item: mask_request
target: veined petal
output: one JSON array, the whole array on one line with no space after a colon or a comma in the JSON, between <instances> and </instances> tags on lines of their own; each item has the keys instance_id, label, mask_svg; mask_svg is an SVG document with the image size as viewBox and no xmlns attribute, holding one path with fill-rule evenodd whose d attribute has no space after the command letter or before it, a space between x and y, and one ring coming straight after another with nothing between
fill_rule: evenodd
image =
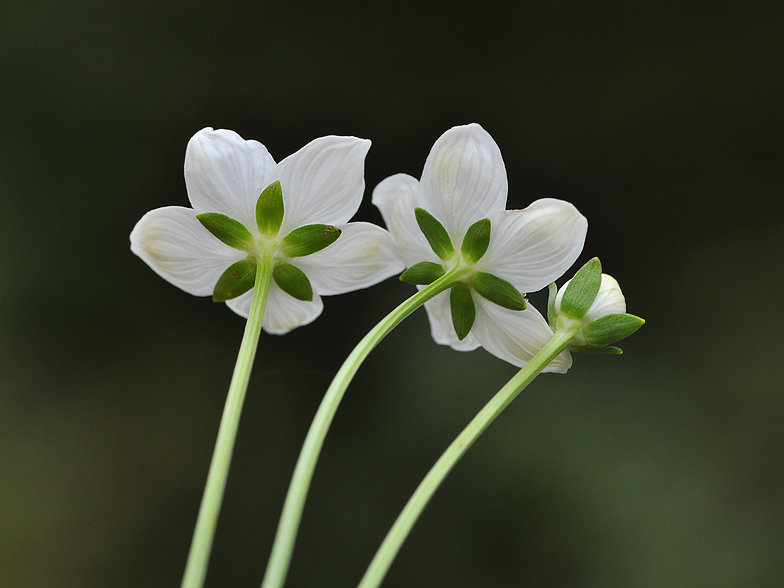
<instances>
[{"instance_id":1,"label":"veined petal","mask_svg":"<svg viewBox=\"0 0 784 588\"><path fill-rule=\"evenodd\" d=\"M420 193L420 185L418 180L406 174L401 173L388 177L377 185L373 192L372 202L380 211L387 228L395 239L401 251L406 264L410 266L423 261L442 262L434 253L417 223L415 215L415 208L422 205L419 201Z\"/></svg>"},{"instance_id":2,"label":"veined petal","mask_svg":"<svg viewBox=\"0 0 784 588\"><path fill-rule=\"evenodd\" d=\"M433 338L438 344L451 346L454 349L460 351L470 351L477 348L481 345L474 335L473 329L462 341L458 339L452 320L450 301L450 292L447 290L424 304L427 312L431 328L431 333ZM475 300L479 297L472 295Z\"/></svg>"},{"instance_id":3,"label":"veined petal","mask_svg":"<svg viewBox=\"0 0 784 588\"><path fill-rule=\"evenodd\" d=\"M498 146L489 134L479 125L475 124L455 127L446 132L436 141L425 163L421 181L423 190L421 206L444 224L455 246L459 248L466 231L471 224L486 217L493 211L505 209L508 187L505 166Z\"/></svg>"},{"instance_id":4,"label":"veined petal","mask_svg":"<svg viewBox=\"0 0 784 588\"><path fill-rule=\"evenodd\" d=\"M185 159L185 179L189 200L197 212L219 212L239 221L252 232L256 232L255 205L262 190L273 181L272 175L275 169L275 162L262 144L252 140L246 141L234 131L205 128L195 134L188 143Z\"/></svg>"},{"instance_id":5,"label":"veined petal","mask_svg":"<svg viewBox=\"0 0 784 588\"><path fill-rule=\"evenodd\" d=\"M587 229L587 221L571 203L555 199L541 199L522 210L498 211L489 217L492 225L490 241L487 252L476 265L477 270L491 273L509 281L522 292L532 292L540 290L559 277L575 262L583 247Z\"/></svg>"},{"instance_id":6,"label":"veined petal","mask_svg":"<svg viewBox=\"0 0 784 588\"><path fill-rule=\"evenodd\" d=\"M503 308L476 296L476 317L472 333L486 350L496 356L518 367L524 367L552 338L554 333L540 313L530 303L524 311L514 311ZM542 372L550 372L565 373L572 364L571 356L568 351L563 351Z\"/></svg>"},{"instance_id":7,"label":"veined petal","mask_svg":"<svg viewBox=\"0 0 784 588\"><path fill-rule=\"evenodd\" d=\"M202 296L211 295L218 279L229 266L247 256L247 254L224 244L210 233L196 218L196 211L182 207L164 207L147 212L137 223L130 235L131 250L150 266L156 273L171 283L192 295Z\"/></svg>"},{"instance_id":8,"label":"veined petal","mask_svg":"<svg viewBox=\"0 0 784 588\"><path fill-rule=\"evenodd\" d=\"M314 292L312 301L301 301L282 291L273 280L267 299L265 313L263 318L262 327L268 334L284 334L297 327L310 323L321 314L323 307L322 301L318 294ZM239 297L227 301L226 304L235 312L244 317L248 316L252 299L253 290Z\"/></svg>"},{"instance_id":9,"label":"veined petal","mask_svg":"<svg viewBox=\"0 0 784 588\"><path fill-rule=\"evenodd\" d=\"M403 271L405 266L393 237L385 230L371 223L357 222L337 226L343 231L337 240L326 248L314 254L290 261L304 271L310 280L314 290L323 295L333 295L368 287Z\"/></svg>"},{"instance_id":10,"label":"veined petal","mask_svg":"<svg viewBox=\"0 0 784 588\"><path fill-rule=\"evenodd\" d=\"M283 235L300 226L317 223L334 225L345 223L355 214L360 205L364 189L364 159L371 144L369 140L352 137L328 136L313 140L298 151L281 161L276 171L276 175L282 186L285 212L281 231Z\"/></svg>"}]
</instances>

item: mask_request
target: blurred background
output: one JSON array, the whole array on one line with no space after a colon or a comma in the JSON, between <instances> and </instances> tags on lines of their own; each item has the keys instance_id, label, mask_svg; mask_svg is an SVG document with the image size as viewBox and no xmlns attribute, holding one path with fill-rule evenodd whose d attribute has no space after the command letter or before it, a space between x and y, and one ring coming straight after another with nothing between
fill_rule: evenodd
<instances>
[{"instance_id":1,"label":"blurred background","mask_svg":"<svg viewBox=\"0 0 784 588\"><path fill-rule=\"evenodd\" d=\"M264 143L278 161L322 134L346 134L373 139L366 165L367 200L355 218L381 223L369 191L386 176L402 171L418 177L438 135L455 125L478 121L498 142L508 168L510 208L521 208L540 196L571 200L589 219L589 235L579 264L596 255L623 286L629 311L647 319L646 327L622 344L623 356L577 356L568 375L542 375L515 401L468 453L436 495L393 565L385 587L777 587L784 583L784 380L781 296L784 261L784 3L582 2L329 2L4 0L0 6L0 440L0 587L178 587L244 322L223 305L187 295L158 277L129 250L128 234L145 211L167 205L188 205L182 170L186 141L202 127L228 128ZM482 350L463 355L433 343L423 310L385 339L362 367L336 417L315 476L287 587L355 586L383 537L420 478L471 417L516 370ZM262 334L206 586L256 587L260 584L286 488L303 438L324 392L340 364L367 330L414 290L394 279L366 290L326 300L322 318L283 337ZM543 310L544 296L531 294L532 302Z\"/></svg>"}]
</instances>

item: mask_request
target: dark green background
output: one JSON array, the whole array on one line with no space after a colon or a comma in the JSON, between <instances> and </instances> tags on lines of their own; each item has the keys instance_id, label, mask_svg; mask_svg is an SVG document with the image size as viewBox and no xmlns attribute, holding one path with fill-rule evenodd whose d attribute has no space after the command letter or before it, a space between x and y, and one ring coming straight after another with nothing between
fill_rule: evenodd
<instances>
[{"instance_id":1,"label":"dark green background","mask_svg":"<svg viewBox=\"0 0 784 588\"><path fill-rule=\"evenodd\" d=\"M432 142L451 126L479 121L499 143L508 169L512 209L544 196L571 200L590 220L583 261L597 255L625 289L629 311L648 319L619 357L578 356L568 375L544 375L519 397L470 451L435 497L393 566L385 587L775 588L784 583L784 349L782 301L784 254L784 3L583 2L318 3L3 0L0 14L0 586L17 588L178 586L244 321L223 306L189 296L159 278L128 250L128 232L147 209L187 203L181 167L188 138L201 127L229 128L264 143L278 161L317 136L346 133L374 140L365 165L368 190L396 171L419 176ZM448 442L515 369L481 350L465 355L434 344L421 310L383 342L360 371L336 417L314 480L287 586L354 586L403 503ZM322 318L283 337L262 335L206 585L238 588L259 586L295 457L321 396L341 362L365 332L414 290L392 279L370 289L326 300ZM381 222L368 198L356 218Z\"/></svg>"}]
</instances>

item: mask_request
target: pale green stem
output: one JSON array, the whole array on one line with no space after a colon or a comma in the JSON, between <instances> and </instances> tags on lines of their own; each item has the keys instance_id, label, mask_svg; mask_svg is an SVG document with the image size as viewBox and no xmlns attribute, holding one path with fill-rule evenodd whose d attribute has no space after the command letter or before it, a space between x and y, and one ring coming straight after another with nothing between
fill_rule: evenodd
<instances>
[{"instance_id":1,"label":"pale green stem","mask_svg":"<svg viewBox=\"0 0 784 588\"><path fill-rule=\"evenodd\" d=\"M257 269L251 306L239 352L226 400L204 492L199 511L181 588L201 588L204 583L219 513L226 485L231 458L237 434L241 412L258 343L274 265L272 261L272 251L265 251L257 260Z\"/></svg>"},{"instance_id":2,"label":"pale green stem","mask_svg":"<svg viewBox=\"0 0 784 588\"><path fill-rule=\"evenodd\" d=\"M506 384L480 411L444 452L419 485L400 514L381 545L357 588L377 588L383 580L391 564L417 520L437 489L452 469L474 442L521 391L560 353L567 348L576 330L558 331L539 353Z\"/></svg>"},{"instance_id":3,"label":"pale green stem","mask_svg":"<svg viewBox=\"0 0 784 588\"><path fill-rule=\"evenodd\" d=\"M261 588L281 588L285 582L304 505L311 480L325 437L344 393L359 367L370 352L395 326L427 301L450 287L470 270L457 269L449 272L423 289L400 305L377 324L360 342L344 362L327 391L314 418L305 440L289 487L263 583Z\"/></svg>"}]
</instances>

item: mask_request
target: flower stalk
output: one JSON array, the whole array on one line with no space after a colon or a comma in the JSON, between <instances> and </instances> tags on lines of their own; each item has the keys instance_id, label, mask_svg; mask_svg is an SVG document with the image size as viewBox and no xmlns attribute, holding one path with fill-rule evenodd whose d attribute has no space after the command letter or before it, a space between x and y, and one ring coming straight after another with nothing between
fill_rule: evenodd
<instances>
[{"instance_id":1,"label":"flower stalk","mask_svg":"<svg viewBox=\"0 0 784 588\"><path fill-rule=\"evenodd\" d=\"M205 579L212 545L238 429L240 417L257 348L273 272L275 265L273 258L274 250L269 249L262 252L258 258L253 295L247 322L229 389L208 474L182 582L181 588L202 588Z\"/></svg>"},{"instance_id":2,"label":"flower stalk","mask_svg":"<svg viewBox=\"0 0 784 588\"><path fill-rule=\"evenodd\" d=\"M573 327L557 331L551 340L505 385L496 394L480 411L450 445L427 474L413 494L385 538L357 588L376 588L381 584L390 566L420 515L445 478L477 439L495 419L548 364L569 346L579 327Z\"/></svg>"},{"instance_id":3,"label":"flower stalk","mask_svg":"<svg viewBox=\"0 0 784 588\"><path fill-rule=\"evenodd\" d=\"M334 416L347 388L363 361L376 345L396 326L427 301L451 287L471 270L458 268L445 274L402 303L377 324L358 344L342 365L325 394L308 432L295 468L285 501L267 568L261 588L281 588L285 582L304 505L315 468L323 443Z\"/></svg>"}]
</instances>

